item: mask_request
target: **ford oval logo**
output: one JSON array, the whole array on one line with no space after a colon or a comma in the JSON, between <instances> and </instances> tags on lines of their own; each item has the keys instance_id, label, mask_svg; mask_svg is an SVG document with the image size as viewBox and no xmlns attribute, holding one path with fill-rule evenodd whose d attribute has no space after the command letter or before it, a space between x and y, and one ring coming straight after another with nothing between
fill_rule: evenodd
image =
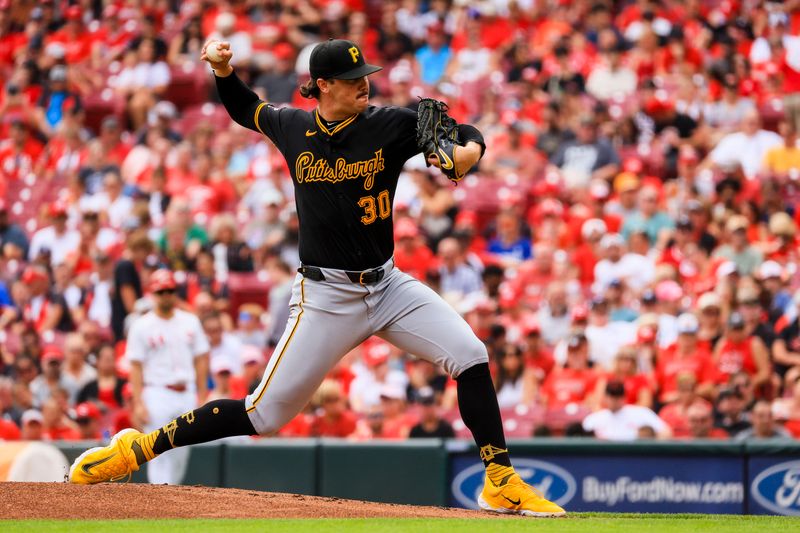
<instances>
[{"instance_id":1,"label":"ford oval logo","mask_svg":"<svg viewBox=\"0 0 800 533\"><path fill-rule=\"evenodd\" d=\"M562 506L566 505L574 496L576 491L576 483L574 477L566 470L552 463L538 460L519 458L514 460L515 470L525 481L538 489L550 500ZM452 482L451 489L453 495L460 505L470 509L478 509L476 500L483 487L485 469L481 462L465 469L455 476Z\"/></svg>"},{"instance_id":2,"label":"ford oval logo","mask_svg":"<svg viewBox=\"0 0 800 533\"><path fill-rule=\"evenodd\" d=\"M751 487L751 492L755 500L763 507L773 512L783 515L800 516L800 461L791 461L775 465L761 472L753 481Z\"/></svg>"}]
</instances>

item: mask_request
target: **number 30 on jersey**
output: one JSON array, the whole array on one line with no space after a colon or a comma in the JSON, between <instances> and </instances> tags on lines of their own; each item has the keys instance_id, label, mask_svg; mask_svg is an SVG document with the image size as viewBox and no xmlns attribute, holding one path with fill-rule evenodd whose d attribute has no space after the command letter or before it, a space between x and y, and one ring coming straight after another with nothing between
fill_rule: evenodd
<instances>
[{"instance_id":1,"label":"number 30 on jersey","mask_svg":"<svg viewBox=\"0 0 800 533\"><path fill-rule=\"evenodd\" d=\"M374 222L379 217L384 220L389 217L391 213L391 204L388 190L383 190L376 196L365 196L359 199L358 205L364 209L365 214L360 219L363 225L368 225Z\"/></svg>"}]
</instances>

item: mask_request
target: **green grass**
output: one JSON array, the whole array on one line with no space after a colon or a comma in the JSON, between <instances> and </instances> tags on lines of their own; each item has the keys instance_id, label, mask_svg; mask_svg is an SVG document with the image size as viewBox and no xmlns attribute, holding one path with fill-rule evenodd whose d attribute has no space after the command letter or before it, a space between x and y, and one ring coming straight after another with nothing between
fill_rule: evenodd
<instances>
[{"instance_id":1,"label":"green grass","mask_svg":"<svg viewBox=\"0 0 800 533\"><path fill-rule=\"evenodd\" d=\"M672 532L679 533L710 532L756 532L763 533L792 531L800 522L797 518L766 516L621 514L599 513L578 513L563 519L502 519L498 518L478 519L393 519L225 520L198 519L194 520L107 520L89 521L67 520L40 520L0 521L0 529L4 532L30 531L63 532L154 532L167 531L174 533L185 531L220 532L234 531L238 533L258 532L317 533L348 531L376 533L457 531L482 533L522 531L580 533Z\"/></svg>"}]
</instances>

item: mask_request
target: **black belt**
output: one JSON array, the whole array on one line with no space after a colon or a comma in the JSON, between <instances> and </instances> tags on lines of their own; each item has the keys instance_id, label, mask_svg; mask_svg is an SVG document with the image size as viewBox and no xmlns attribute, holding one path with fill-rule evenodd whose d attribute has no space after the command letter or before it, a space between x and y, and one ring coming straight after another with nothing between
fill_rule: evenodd
<instances>
[{"instance_id":1,"label":"black belt","mask_svg":"<svg viewBox=\"0 0 800 533\"><path fill-rule=\"evenodd\" d=\"M363 285L374 284L379 282L385 277L385 271L383 267L378 267L373 269L362 271L344 271L351 282ZM321 269L317 267L303 265L297 271L305 277L314 281L325 281L325 277Z\"/></svg>"}]
</instances>

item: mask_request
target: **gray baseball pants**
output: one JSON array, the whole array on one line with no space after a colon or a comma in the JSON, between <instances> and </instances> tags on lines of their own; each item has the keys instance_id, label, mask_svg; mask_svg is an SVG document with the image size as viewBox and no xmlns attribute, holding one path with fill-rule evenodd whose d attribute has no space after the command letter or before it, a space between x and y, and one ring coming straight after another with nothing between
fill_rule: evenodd
<instances>
[{"instance_id":1,"label":"gray baseball pants","mask_svg":"<svg viewBox=\"0 0 800 533\"><path fill-rule=\"evenodd\" d=\"M487 349L459 314L434 291L419 281L394 267L390 259L383 267L387 272L382 280L372 285L362 285L352 282L342 270L322 268L325 281L314 281L298 274L294 283L287 326L267 366L261 383L245 401L246 410L255 429L263 436L275 433L304 407L327 374L344 355L372 335L380 337L409 353L443 367L453 378L474 365L488 362Z\"/></svg>"}]
</instances>

